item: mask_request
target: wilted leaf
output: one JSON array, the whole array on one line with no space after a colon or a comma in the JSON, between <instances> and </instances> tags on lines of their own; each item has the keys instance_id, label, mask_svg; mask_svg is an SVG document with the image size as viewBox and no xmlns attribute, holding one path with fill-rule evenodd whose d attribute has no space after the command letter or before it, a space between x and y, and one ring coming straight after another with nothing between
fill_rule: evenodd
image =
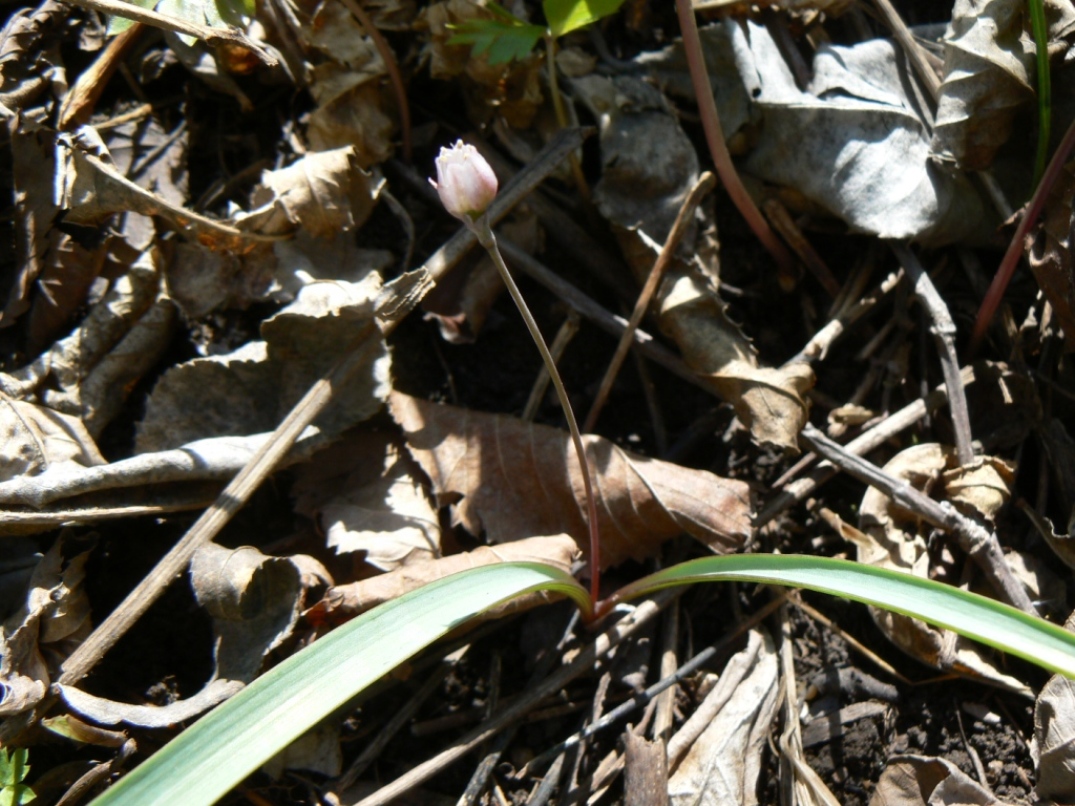
<instances>
[{"instance_id":1,"label":"wilted leaf","mask_svg":"<svg viewBox=\"0 0 1075 806\"><path fill-rule=\"evenodd\" d=\"M334 587L327 591L323 600L305 615L313 623L349 619L376 606L449 575L475 567L516 561L544 563L569 573L578 550L574 539L567 535L525 537L494 547L483 546L471 551L416 563L360 581ZM545 594L534 594L538 599L520 599L504 605L513 609L532 606L537 602L544 601ZM495 612L503 615L503 609Z\"/></svg>"},{"instance_id":2,"label":"wilted leaf","mask_svg":"<svg viewBox=\"0 0 1075 806\"><path fill-rule=\"evenodd\" d=\"M584 544L587 532L582 478L566 432L500 415L492 415L429 403L394 392L388 400L391 414L404 430L408 449L430 477L439 502L452 505L452 520L492 544L537 535L567 533ZM600 437L584 436L594 474L603 566L614 566L628 558L641 559L656 553L664 541L686 531L718 554L737 550L752 531L749 487L741 482L628 453Z\"/></svg>"},{"instance_id":3,"label":"wilted leaf","mask_svg":"<svg viewBox=\"0 0 1075 806\"><path fill-rule=\"evenodd\" d=\"M931 151L940 158L953 161L963 170L980 170L990 166L997 151L1007 141L1018 115L1032 114L1025 107L1034 99L1035 47L1024 0L956 0L945 44L944 62L945 74L941 87ZM1051 45L1061 45L1054 39L1075 24L1075 9L1068 0L1048 0L1045 4Z\"/></svg>"},{"instance_id":4,"label":"wilted leaf","mask_svg":"<svg viewBox=\"0 0 1075 806\"><path fill-rule=\"evenodd\" d=\"M860 509L860 525L862 532L855 535L859 562L909 572L925 578L932 578L929 552L922 522L915 514L900 507L876 488L870 487L864 495ZM871 607L873 619L889 639L904 651L922 662L942 669L959 671L1020 692L1027 692L1025 685L997 670L971 642L908 617ZM925 443L903 450L883 467L887 474L921 490L942 479L945 473L959 468L955 449L932 443ZM991 471L987 486L990 499L999 494L994 485L1000 476ZM983 459L977 467L1006 467L1001 460ZM959 473L951 478L958 485ZM977 486L972 482L968 493Z\"/></svg>"},{"instance_id":5,"label":"wilted leaf","mask_svg":"<svg viewBox=\"0 0 1075 806\"><path fill-rule=\"evenodd\" d=\"M42 700L59 665L76 643L88 635L90 628L89 602L83 586L88 551L84 551L71 558L65 557L65 539L55 541L50 549L38 563L27 585L21 607L6 620L0 629L0 716L9 717L29 710ZM46 656L41 650L46 644L52 644Z\"/></svg>"},{"instance_id":6,"label":"wilted leaf","mask_svg":"<svg viewBox=\"0 0 1075 806\"><path fill-rule=\"evenodd\" d=\"M720 806L733 803L751 806L757 803L757 786L764 753L778 703L778 656L772 640L765 631L754 630L749 633L747 646L730 660L715 686L671 741L668 748L670 766L674 771L668 782L670 802L675 805Z\"/></svg>"},{"instance_id":7,"label":"wilted leaf","mask_svg":"<svg viewBox=\"0 0 1075 806\"><path fill-rule=\"evenodd\" d=\"M290 636L304 605L303 598L308 584L331 584L331 576L309 557L284 558L268 557L250 546L232 550L209 543L195 554L191 564L191 583L198 601L212 616L214 637L212 647L215 663L213 676L203 689L194 695L163 706L120 703L91 695L71 686L61 686L62 697L75 711L99 723L112 725L122 722L141 727L164 727L192 718L238 692L256 676L266 655Z\"/></svg>"},{"instance_id":8,"label":"wilted leaf","mask_svg":"<svg viewBox=\"0 0 1075 806\"><path fill-rule=\"evenodd\" d=\"M339 553L363 552L366 563L383 571L391 571L399 567L437 558L441 555L441 535L438 515L423 484L421 469L385 432L360 432L350 434L299 469L293 491L297 499L295 510L317 519L329 546Z\"/></svg>"},{"instance_id":9,"label":"wilted leaf","mask_svg":"<svg viewBox=\"0 0 1075 806\"><path fill-rule=\"evenodd\" d=\"M100 454L94 441L79 419L33 403L14 400L0 393L0 482L19 477L37 475L51 468L65 468L72 465L87 467L104 464L105 460Z\"/></svg>"},{"instance_id":10,"label":"wilted leaf","mask_svg":"<svg viewBox=\"0 0 1075 806\"><path fill-rule=\"evenodd\" d=\"M1034 720L1034 739L1030 747L1037 772L1036 795L1045 801L1069 802L1075 799L1075 681L1060 675L1054 675L1041 690L1035 703ZM1071 629L1071 618L1066 627Z\"/></svg>"},{"instance_id":11,"label":"wilted leaf","mask_svg":"<svg viewBox=\"0 0 1075 806\"><path fill-rule=\"evenodd\" d=\"M360 283L316 282L303 288L295 302L262 323L263 342L251 342L228 356L197 359L173 367L162 376L147 400L145 417L138 427L137 447L140 452L165 450L211 436L225 436L272 431L319 376L336 362L352 344L362 325L369 321L380 284L380 277L373 273ZM365 368L355 372L350 382L334 391L334 403L314 424L324 432L332 436L375 413L387 392L388 354L381 339Z\"/></svg>"},{"instance_id":12,"label":"wilted leaf","mask_svg":"<svg viewBox=\"0 0 1075 806\"><path fill-rule=\"evenodd\" d=\"M893 757L882 774L870 802L870 806L1005 806L991 792L968 776L952 763L942 758L907 755Z\"/></svg>"}]
</instances>

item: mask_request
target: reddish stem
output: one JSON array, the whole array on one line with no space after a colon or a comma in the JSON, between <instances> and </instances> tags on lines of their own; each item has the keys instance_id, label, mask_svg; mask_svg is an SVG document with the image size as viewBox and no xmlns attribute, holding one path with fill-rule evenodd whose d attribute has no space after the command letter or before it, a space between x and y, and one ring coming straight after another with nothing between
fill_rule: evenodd
<instances>
[{"instance_id":1,"label":"reddish stem","mask_svg":"<svg viewBox=\"0 0 1075 806\"><path fill-rule=\"evenodd\" d=\"M733 164L725 142L705 61L691 0L676 0L677 9L685 53L707 142L716 170L730 197L756 236L782 269L789 272L794 270L794 258L770 227L741 182Z\"/></svg>"},{"instance_id":2,"label":"reddish stem","mask_svg":"<svg viewBox=\"0 0 1075 806\"><path fill-rule=\"evenodd\" d=\"M1058 179L1069 154L1075 146L1075 120L1067 130L1061 143L1051 160L1020 222L991 284L982 302L973 328L969 353L973 357L980 345L1012 277L1019 260L1025 249L1025 239L1042 212L1048 195Z\"/></svg>"}]
</instances>

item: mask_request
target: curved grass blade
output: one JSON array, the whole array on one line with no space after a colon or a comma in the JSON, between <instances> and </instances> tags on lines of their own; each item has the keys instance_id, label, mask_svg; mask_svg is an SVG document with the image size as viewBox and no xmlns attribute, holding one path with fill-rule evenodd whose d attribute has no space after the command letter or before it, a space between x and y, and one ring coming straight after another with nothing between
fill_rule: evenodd
<instances>
[{"instance_id":1,"label":"curved grass blade","mask_svg":"<svg viewBox=\"0 0 1075 806\"><path fill-rule=\"evenodd\" d=\"M851 561L794 555L763 555L759 554L702 558L671 567L637 581L620 590L614 598L618 600L630 599L669 587L706 581L749 581L809 589L873 605L945 628L1022 658L1051 671L1075 678L1075 635L1056 625L991 599L909 574L859 564Z\"/></svg>"},{"instance_id":2,"label":"curved grass blade","mask_svg":"<svg viewBox=\"0 0 1075 806\"><path fill-rule=\"evenodd\" d=\"M492 607L530 592L545 590L568 595L586 612L590 611L589 595L572 577L558 569L537 563L507 563L471 569L439 580L378 607L335 630L277 666L189 728L95 800L91 806L207 805L215 802L276 753L392 669L445 634Z\"/></svg>"},{"instance_id":3,"label":"curved grass blade","mask_svg":"<svg viewBox=\"0 0 1075 806\"><path fill-rule=\"evenodd\" d=\"M1037 188L1045 170L1051 131L1051 108L1052 104L1051 83L1048 49L1048 32L1044 6L1044 0L1028 0L1028 7L1033 37L1035 42L1035 58L1037 77L1037 98L1039 133L1036 151L1033 181L1033 188Z\"/></svg>"}]
</instances>

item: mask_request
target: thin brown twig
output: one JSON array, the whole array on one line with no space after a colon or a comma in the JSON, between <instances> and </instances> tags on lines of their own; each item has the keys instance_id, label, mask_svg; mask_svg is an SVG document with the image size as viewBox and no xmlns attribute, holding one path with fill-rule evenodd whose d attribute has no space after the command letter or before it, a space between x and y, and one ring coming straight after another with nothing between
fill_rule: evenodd
<instances>
[{"instance_id":1,"label":"thin brown twig","mask_svg":"<svg viewBox=\"0 0 1075 806\"><path fill-rule=\"evenodd\" d=\"M726 145L702 48L691 0L675 0L687 62L708 146L717 172L727 192L748 225L782 270L791 271L794 267L794 259L788 250L775 234L747 191L737 173Z\"/></svg>"},{"instance_id":2,"label":"thin brown twig","mask_svg":"<svg viewBox=\"0 0 1075 806\"><path fill-rule=\"evenodd\" d=\"M710 172L704 172L689 192L678 213L676 219L637 299L626 329L621 336L615 352L608 366L583 427L584 431L591 432L595 425L633 340L634 333L637 329L650 304L667 267L671 262L677 248L693 218L696 208L715 183L715 178Z\"/></svg>"},{"instance_id":3,"label":"thin brown twig","mask_svg":"<svg viewBox=\"0 0 1075 806\"><path fill-rule=\"evenodd\" d=\"M954 534L967 554L981 569L1004 600L1023 611L1033 615L1037 613L1024 588L1014 577L1003 556L996 534L961 513L948 503L938 502L906 483L898 480L866 460L851 453L808 423L799 436L810 448L855 478L878 489L902 507L916 514L927 522Z\"/></svg>"},{"instance_id":4,"label":"thin brown twig","mask_svg":"<svg viewBox=\"0 0 1075 806\"><path fill-rule=\"evenodd\" d=\"M931 320L930 330L935 339L949 398L949 408L954 428L956 445L960 463L965 466L973 462L972 432L966 395L961 382L959 364L955 343L956 326L945 303L936 289L929 275L905 242L890 241L890 245L914 286L915 295L925 308Z\"/></svg>"}]
</instances>

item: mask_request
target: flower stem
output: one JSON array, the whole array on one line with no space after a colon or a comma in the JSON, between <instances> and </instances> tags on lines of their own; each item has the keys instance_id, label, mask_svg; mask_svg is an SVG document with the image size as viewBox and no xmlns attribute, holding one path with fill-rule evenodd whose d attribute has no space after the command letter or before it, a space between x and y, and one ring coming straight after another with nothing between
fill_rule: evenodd
<instances>
[{"instance_id":1,"label":"flower stem","mask_svg":"<svg viewBox=\"0 0 1075 806\"><path fill-rule=\"evenodd\" d=\"M582 472L586 497L590 547L589 557L591 574L590 592L593 602L599 601L600 577L600 547L596 505L590 469L586 451L571 404L554 360L534 319L499 250L495 236L489 224L487 215L483 215L472 222L471 228L480 243L490 255L522 317L542 357L564 413Z\"/></svg>"}]
</instances>

